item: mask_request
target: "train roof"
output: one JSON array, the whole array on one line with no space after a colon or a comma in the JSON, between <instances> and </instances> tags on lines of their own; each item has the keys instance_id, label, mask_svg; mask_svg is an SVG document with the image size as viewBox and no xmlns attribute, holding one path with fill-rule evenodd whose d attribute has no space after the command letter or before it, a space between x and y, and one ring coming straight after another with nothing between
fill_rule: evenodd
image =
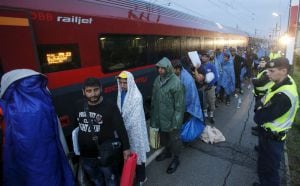
<instances>
[{"instance_id":1,"label":"train roof","mask_svg":"<svg viewBox=\"0 0 300 186\"><path fill-rule=\"evenodd\" d=\"M1 0L0 3L1 7L26 9L48 11L59 12L74 14L88 15L121 19L134 19L137 21L143 21L176 26L186 27L222 33L239 35L248 37L248 33L230 27L217 25L216 23L182 12L158 5L138 0L37 0Z\"/></svg>"}]
</instances>

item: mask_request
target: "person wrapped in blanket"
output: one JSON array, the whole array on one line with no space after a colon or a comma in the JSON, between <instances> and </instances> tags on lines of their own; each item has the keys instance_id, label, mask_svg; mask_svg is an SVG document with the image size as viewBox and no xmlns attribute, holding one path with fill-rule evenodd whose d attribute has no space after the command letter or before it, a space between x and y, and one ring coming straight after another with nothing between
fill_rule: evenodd
<instances>
[{"instance_id":1,"label":"person wrapped in blanket","mask_svg":"<svg viewBox=\"0 0 300 186\"><path fill-rule=\"evenodd\" d=\"M136 170L136 183L139 183L140 185L146 181L146 172L145 165L147 157L146 156L146 152L149 152L150 150L148 138L146 122L143 104L143 98L135 82L134 77L130 72L126 71L122 71L117 77L118 90L117 105L120 111L124 121L125 127L127 131L129 139L130 146L130 150L138 154Z\"/></svg>"},{"instance_id":2,"label":"person wrapped in blanket","mask_svg":"<svg viewBox=\"0 0 300 186\"><path fill-rule=\"evenodd\" d=\"M0 96L2 100L1 104L5 126L3 150L3 185L11 185L15 186L22 185L26 185L30 186L34 185L57 186L74 186L75 182L72 171L65 153L67 151L63 147L59 131L59 125L55 111L47 85L47 77L30 69L17 69L4 74L1 80L1 89Z\"/></svg>"}]
</instances>

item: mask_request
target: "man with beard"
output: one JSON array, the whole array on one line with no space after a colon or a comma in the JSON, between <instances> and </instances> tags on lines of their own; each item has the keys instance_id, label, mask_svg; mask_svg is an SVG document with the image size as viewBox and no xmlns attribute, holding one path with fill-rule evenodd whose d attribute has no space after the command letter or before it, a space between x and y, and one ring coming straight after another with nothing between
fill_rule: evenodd
<instances>
[{"instance_id":1,"label":"man with beard","mask_svg":"<svg viewBox=\"0 0 300 186\"><path fill-rule=\"evenodd\" d=\"M162 161L167 158L171 158L173 154L174 155L173 159L169 165L166 172L169 174L171 174L175 172L179 164L179 156L180 147L176 143L176 139L180 138L178 130L182 125L184 113L185 109L184 88L179 79L175 74L173 70L172 64L168 58L164 57L156 65L159 75L155 80L153 86L151 106L151 115L150 126L159 130L160 136L160 144L165 145L165 150L158 157L157 155L156 161Z\"/></svg>"},{"instance_id":2,"label":"man with beard","mask_svg":"<svg viewBox=\"0 0 300 186\"><path fill-rule=\"evenodd\" d=\"M84 81L82 90L84 99L79 101L76 106L75 118L78 126L79 126L78 139L80 154L80 162L84 171L88 176L91 182L95 185L118 185L119 169L121 162L129 157L130 153L128 136L119 110L117 106L104 100L101 94L102 90L102 87L98 79L94 78L88 78ZM122 154L120 154L120 158L116 159L107 165L98 164L99 148L103 142L118 138L122 144L123 158L121 158Z\"/></svg>"}]
</instances>

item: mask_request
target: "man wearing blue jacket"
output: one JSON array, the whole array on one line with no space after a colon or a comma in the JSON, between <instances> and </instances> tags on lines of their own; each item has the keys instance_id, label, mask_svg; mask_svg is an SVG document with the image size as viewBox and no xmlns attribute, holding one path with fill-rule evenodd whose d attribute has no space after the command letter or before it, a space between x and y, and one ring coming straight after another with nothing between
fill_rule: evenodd
<instances>
[{"instance_id":1,"label":"man wearing blue jacket","mask_svg":"<svg viewBox=\"0 0 300 186\"><path fill-rule=\"evenodd\" d=\"M205 75L204 86L203 85L204 91L204 97L203 110L205 118L208 118L210 123L213 124L214 124L214 114L216 97L215 95L216 83L218 80L218 76L216 68L211 62L210 64L210 56L208 52L207 51L203 51L201 54L201 60L203 67L205 71ZM209 115L208 112L208 108L209 110Z\"/></svg>"}]
</instances>

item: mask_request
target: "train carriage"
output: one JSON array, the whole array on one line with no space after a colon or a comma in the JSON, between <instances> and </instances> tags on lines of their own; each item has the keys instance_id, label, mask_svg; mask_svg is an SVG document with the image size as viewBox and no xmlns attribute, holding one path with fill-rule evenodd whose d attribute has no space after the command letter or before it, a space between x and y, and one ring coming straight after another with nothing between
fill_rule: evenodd
<instances>
[{"instance_id":1,"label":"train carriage","mask_svg":"<svg viewBox=\"0 0 300 186\"><path fill-rule=\"evenodd\" d=\"M36 1L32 0L1 0L0 5L0 66L1 74L17 68L29 68L45 74L48 78L49 82L48 86L52 93L55 107L66 135L69 136L72 128L71 119L71 108L74 101L82 97L81 84L84 79L91 76L101 79L104 93L110 99L116 99L116 82L114 76L122 70L129 70L133 73L145 100L150 97L153 80L156 75L154 65L161 57L179 58L193 50L222 48L224 46L246 46L248 39L247 34L206 20L160 6L137 0L43 0Z\"/></svg>"}]
</instances>

